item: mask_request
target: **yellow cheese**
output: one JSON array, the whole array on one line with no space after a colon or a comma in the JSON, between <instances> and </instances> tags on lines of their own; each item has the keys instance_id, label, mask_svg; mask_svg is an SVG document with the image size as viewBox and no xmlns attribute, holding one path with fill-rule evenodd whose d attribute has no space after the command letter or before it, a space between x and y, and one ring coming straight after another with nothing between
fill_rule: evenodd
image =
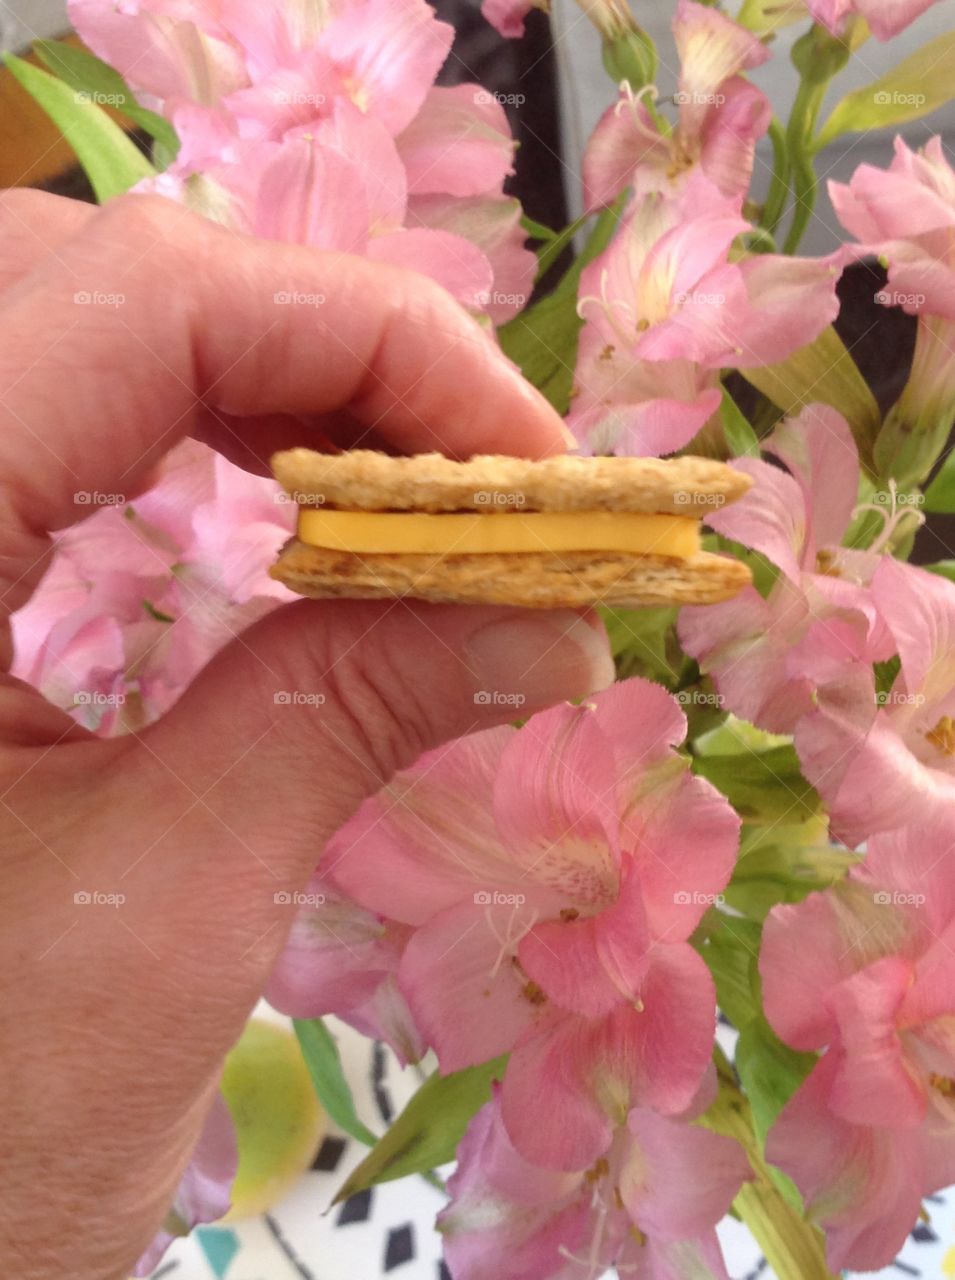
<instances>
[{"instance_id":1,"label":"yellow cheese","mask_svg":"<svg viewBox=\"0 0 955 1280\"><path fill-rule=\"evenodd\" d=\"M297 537L306 544L360 554L450 554L600 551L642 555L655 554L685 559L699 551L699 522L691 517L655 514L602 512L534 512L426 514L328 510L302 506L299 511Z\"/></svg>"}]
</instances>

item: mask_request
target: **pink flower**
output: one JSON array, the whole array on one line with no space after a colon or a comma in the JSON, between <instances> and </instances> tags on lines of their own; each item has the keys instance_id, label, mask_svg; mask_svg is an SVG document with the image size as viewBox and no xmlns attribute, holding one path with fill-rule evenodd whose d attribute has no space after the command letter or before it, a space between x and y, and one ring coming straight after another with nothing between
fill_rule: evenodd
<instances>
[{"instance_id":1,"label":"pink flower","mask_svg":"<svg viewBox=\"0 0 955 1280\"><path fill-rule=\"evenodd\" d=\"M616 1263L622 1273L646 1280L671 1280L691 1273L701 1280L728 1280L714 1227L725 1213L750 1168L739 1145L691 1124L668 1120L643 1107L631 1111L605 1151L588 1170L561 1173L531 1164L515 1149L502 1122L500 1093L495 1098L474 1117L459 1148L457 1170L448 1184L453 1200L437 1219L449 1265L457 1280L593 1280Z\"/></svg>"},{"instance_id":2,"label":"pink flower","mask_svg":"<svg viewBox=\"0 0 955 1280\"><path fill-rule=\"evenodd\" d=\"M186 441L169 454L156 485L129 504L106 503L85 521L57 535L54 562L32 599L12 618L15 647L14 673L39 689L46 697L101 734L140 728L168 708L217 649L291 594L267 576L267 568L292 529L293 508L276 500L279 490L275 482L250 475L199 443ZM92 506L102 495L87 495Z\"/></svg>"},{"instance_id":3,"label":"pink flower","mask_svg":"<svg viewBox=\"0 0 955 1280\"><path fill-rule=\"evenodd\" d=\"M248 83L248 72L243 51L214 16L217 8L198 0L137 0L136 4L120 5L111 0L68 0L70 21L91 50L121 73L134 89L148 95L153 103L168 103L167 114L182 102L211 107L224 96Z\"/></svg>"},{"instance_id":4,"label":"pink flower","mask_svg":"<svg viewBox=\"0 0 955 1280\"><path fill-rule=\"evenodd\" d=\"M734 465L754 478L754 486L738 503L707 518L714 530L765 556L780 572L765 599L753 586L728 604L682 610L678 625L682 644L713 679L728 709L770 732L789 733L816 704L821 684L836 698L864 687L857 715L866 726L874 710L870 663L889 658L895 650L867 586L880 560L877 552L862 553L841 547L855 511L859 479L858 454L850 431L840 413L818 404L779 426L765 447L788 467L788 473L759 459L738 459Z\"/></svg>"},{"instance_id":5,"label":"pink flower","mask_svg":"<svg viewBox=\"0 0 955 1280\"><path fill-rule=\"evenodd\" d=\"M134 9L118 8L105 0L74 0L78 30L106 58L152 94L181 135L181 150L173 168L141 187L184 202L205 215L252 234L360 254L430 275L474 311L486 310L498 324L515 315L530 294L537 262L524 243L518 203L503 196L503 183L512 169L514 145L502 105L475 85L435 88L433 81L450 48L453 32L424 0L342 0L300 10L298 6L255 7L246 0L224 0L215 7L150 0ZM230 75L212 73L225 61ZM136 79L141 65L148 81Z\"/></svg>"},{"instance_id":6,"label":"pink flower","mask_svg":"<svg viewBox=\"0 0 955 1280\"><path fill-rule=\"evenodd\" d=\"M218 1093L206 1118L197 1146L178 1187L164 1224L134 1268L133 1276L149 1276L159 1263L169 1247L176 1238L186 1235L196 1225L217 1221L227 1213L231 1204L231 1190L238 1166L238 1155L235 1132L229 1109L222 1095Z\"/></svg>"},{"instance_id":7,"label":"pink flower","mask_svg":"<svg viewBox=\"0 0 955 1280\"><path fill-rule=\"evenodd\" d=\"M846 844L856 845L872 833L901 827L950 809L955 799L955 587L947 580L886 556L872 579L872 599L890 634L902 665L892 687L881 696L866 731L823 707L800 724L795 740L805 772L829 805L833 830Z\"/></svg>"},{"instance_id":8,"label":"pink flower","mask_svg":"<svg viewBox=\"0 0 955 1280\"><path fill-rule=\"evenodd\" d=\"M806 6L814 20L823 24L835 35L841 34L849 17L855 14L865 19L877 39L884 41L896 36L932 6L937 0L807 0Z\"/></svg>"},{"instance_id":9,"label":"pink flower","mask_svg":"<svg viewBox=\"0 0 955 1280\"><path fill-rule=\"evenodd\" d=\"M632 185L637 194L666 189L683 178L697 165L725 195L740 196L750 187L756 141L767 131L772 111L766 96L738 74L768 60L770 51L756 36L713 8L687 0L681 0L672 25L682 68L675 100L680 110L676 131L664 133L640 96L635 96L627 83L621 86L620 100L603 114L587 146L583 168L586 207L592 210L611 203L622 189Z\"/></svg>"},{"instance_id":10,"label":"pink flower","mask_svg":"<svg viewBox=\"0 0 955 1280\"><path fill-rule=\"evenodd\" d=\"M674 194L651 193L638 199L608 249L586 268L581 277L579 310L586 320L580 339L573 402L568 422L583 447L592 452L669 453L685 446L719 405L718 370L727 364L742 368L779 361L818 336L839 311L834 287L840 270L831 259L810 260L765 254L731 261L732 244L750 225L738 214L739 201L727 198L698 171Z\"/></svg>"},{"instance_id":11,"label":"pink flower","mask_svg":"<svg viewBox=\"0 0 955 1280\"><path fill-rule=\"evenodd\" d=\"M673 749L685 735L685 717L661 687L630 679L579 707L563 706L533 717L520 731L500 727L427 754L370 802L331 840L323 864L323 875L365 909L414 928L398 966L399 986L426 1041L436 1050L443 1071L452 1071L512 1050L501 1102L511 1140L526 1157L554 1168L579 1169L603 1153L615 1127L636 1104L678 1114L691 1102L710 1059L715 1010L712 984L703 962L685 940L727 880L735 857L738 820L721 796L694 776ZM564 1117L560 1127L545 1122L556 1110Z\"/></svg>"},{"instance_id":12,"label":"pink flower","mask_svg":"<svg viewBox=\"0 0 955 1280\"><path fill-rule=\"evenodd\" d=\"M952 864L955 835L950 809L944 818L871 839L864 866L845 883L798 904L774 907L765 926L760 962L767 1017L785 1042L802 1051L825 1050L818 1064L782 1112L767 1141L767 1157L795 1179L811 1215L826 1231L831 1269L875 1270L891 1262L919 1213L921 1199L955 1180L955 1047L951 1032L955 1010L955 869Z\"/></svg>"},{"instance_id":13,"label":"pink flower","mask_svg":"<svg viewBox=\"0 0 955 1280\"><path fill-rule=\"evenodd\" d=\"M334 1014L367 1036L387 1041L403 1063L420 1060L425 1050L396 982L399 961L412 930L356 905L316 874L308 885L287 942L264 993L274 1008L295 1018L313 1018Z\"/></svg>"},{"instance_id":14,"label":"pink flower","mask_svg":"<svg viewBox=\"0 0 955 1280\"><path fill-rule=\"evenodd\" d=\"M934 137L921 152L912 152L900 137L895 140L895 156L887 171L861 164L848 184L829 184L835 210L846 228L863 243L865 251L879 255L889 266L888 287L875 296L883 305L898 306L919 317L914 363L901 398L891 410L876 445L876 461L883 473L895 476L902 485L922 482L945 444L955 410L955 250L955 173L944 155L940 138Z\"/></svg>"}]
</instances>

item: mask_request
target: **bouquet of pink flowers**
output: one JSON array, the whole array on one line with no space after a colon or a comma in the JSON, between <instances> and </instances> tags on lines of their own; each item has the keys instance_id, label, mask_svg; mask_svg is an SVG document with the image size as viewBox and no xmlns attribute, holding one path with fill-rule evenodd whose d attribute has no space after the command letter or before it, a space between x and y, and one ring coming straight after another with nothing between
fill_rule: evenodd
<instances>
[{"instance_id":1,"label":"bouquet of pink flowers","mask_svg":"<svg viewBox=\"0 0 955 1280\"><path fill-rule=\"evenodd\" d=\"M240 232L413 268L446 287L566 418L581 453L660 456L685 451L728 459L754 481L743 500L708 517L708 544L746 560L755 583L731 602L704 608L603 611L620 677L609 691L430 751L362 807L323 851L267 995L294 1019L319 1092L335 1120L364 1139L323 1016L334 1014L414 1063L433 1052L437 1070L347 1183L347 1192L457 1160L438 1225L455 1280L593 1280L609 1268L654 1280L726 1280L715 1225L731 1209L750 1227L779 1280L809 1280L890 1263L929 1195L955 1179L955 560L917 569L906 562L925 512L955 512L955 463L946 450L955 407L955 173L937 137L915 152L899 139L887 170L865 165L829 192L847 242L824 258L795 256L820 186L815 161L828 141L925 116L954 94L955 35L942 35L821 117L828 86L871 37L890 41L933 0L745 0L740 7L678 0L672 20L680 73L672 99L656 91L657 52L623 0L582 0L619 91L585 149L581 219L565 230L533 223L505 190L515 149L503 105L479 85L435 86L454 35L424 0L71 0L72 20L92 53L50 42L37 48L49 71L10 58L11 70L65 128L101 200L131 188L157 192ZM165 712L218 647L289 596L265 571L293 524L276 486L190 441L176 449L149 491L63 532L41 590L15 618L16 673L100 734L136 730ZM876 301L915 316L915 354L901 396L883 413L836 329L840 274L861 257L878 257L888 278ZM176 1232L220 1216L228 1205L231 1131L215 1108L162 1237L140 1264L144 1275ZM778 28L804 23L792 51L799 87L786 122L746 74L771 58ZM484 17L506 36L519 39L532 0L484 0ZM100 108L115 105L154 139L149 161ZM554 289L532 302L535 284L575 241L578 256ZM762 137L772 140L773 169L764 199L749 193ZM321 306L321 296L287 293L276 306ZM718 1008L732 1033L715 1043Z\"/></svg>"}]
</instances>

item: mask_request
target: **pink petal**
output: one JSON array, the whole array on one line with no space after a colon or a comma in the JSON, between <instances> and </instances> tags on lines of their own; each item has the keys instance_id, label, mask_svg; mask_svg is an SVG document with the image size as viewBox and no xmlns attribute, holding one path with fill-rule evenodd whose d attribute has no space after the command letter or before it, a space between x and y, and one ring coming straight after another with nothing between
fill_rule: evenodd
<instances>
[{"instance_id":1,"label":"pink petal","mask_svg":"<svg viewBox=\"0 0 955 1280\"><path fill-rule=\"evenodd\" d=\"M906 690L912 693L921 692L929 704L948 694L955 683L955 586L944 578L890 557L885 557L874 576L872 586L874 598L892 633L901 661Z\"/></svg>"},{"instance_id":2,"label":"pink petal","mask_svg":"<svg viewBox=\"0 0 955 1280\"><path fill-rule=\"evenodd\" d=\"M394 978L409 931L366 911L346 899L316 875L309 884L287 941L266 987L265 996L276 1009L293 1017L310 1018L335 1014L367 1034L389 1042L403 1061L417 1061L425 1050L402 996L398 993Z\"/></svg>"},{"instance_id":3,"label":"pink petal","mask_svg":"<svg viewBox=\"0 0 955 1280\"><path fill-rule=\"evenodd\" d=\"M397 230L374 238L368 244L365 255L373 260L415 271L432 278L468 308L477 310L483 307L493 288L493 274L490 264L482 252L469 241L448 232L415 228Z\"/></svg>"},{"instance_id":4,"label":"pink petal","mask_svg":"<svg viewBox=\"0 0 955 1280\"><path fill-rule=\"evenodd\" d=\"M434 1048L444 1074L484 1062L513 1048L522 1034L546 1015L546 1007L513 962L518 942L534 917L526 903L486 903L470 900L437 915L414 933L401 961L399 981L425 1041Z\"/></svg>"},{"instance_id":5,"label":"pink petal","mask_svg":"<svg viewBox=\"0 0 955 1280\"><path fill-rule=\"evenodd\" d=\"M812 560L805 566L814 570L814 548L836 547L841 544L851 521L858 498L858 452L849 426L837 410L823 404L812 404L795 416L784 420L775 430L767 446L786 466L802 490L802 505L809 518L811 541L808 547Z\"/></svg>"},{"instance_id":6,"label":"pink petal","mask_svg":"<svg viewBox=\"0 0 955 1280\"><path fill-rule=\"evenodd\" d=\"M232 1117L223 1096L217 1092L206 1118L195 1150L177 1189L170 1213L188 1229L198 1224L217 1221L227 1213L231 1204L231 1190L238 1164L238 1154ZM157 1266L177 1235L163 1226L133 1269L133 1276L149 1276Z\"/></svg>"},{"instance_id":7,"label":"pink petal","mask_svg":"<svg viewBox=\"0 0 955 1280\"><path fill-rule=\"evenodd\" d=\"M649 929L654 937L670 943L687 939L706 911L718 900L732 873L738 850L740 819L729 804L709 783L682 770L668 781L648 775L648 790L627 817L623 838L638 871Z\"/></svg>"},{"instance_id":8,"label":"pink petal","mask_svg":"<svg viewBox=\"0 0 955 1280\"><path fill-rule=\"evenodd\" d=\"M916 155L908 149L900 136L895 143L895 157L888 171L863 163L856 170L848 186L837 183L830 183L830 193L836 213L843 225L859 240L865 243L889 240L912 240L937 230L950 227L952 219L952 196L943 191L926 170L915 166ZM943 171L948 167L944 162L939 168Z\"/></svg>"},{"instance_id":9,"label":"pink petal","mask_svg":"<svg viewBox=\"0 0 955 1280\"><path fill-rule=\"evenodd\" d=\"M423 755L413 767L398 774L377 796L364 802L356 815L328 842L321 869L357 902L390 918L416 925L482 891L529 893L527 874L507 857L491 814L492 787L502 752L516 731L505 726L477 733ZM555 914L561 904L554 898Z\"/></svg>"},{"instance_id":10,"label":"pink petal","mask_svg":"<svg viewBox=\"0 0 955 1280\"><path fill-rule=\"evenodd\" d=\"M766 1158L790 1175L802 1193L812 1219L826 1229L828 1266L836 1273L845 1267L868 1271L890 1265L920 1212L921 1192L918 1166L918 1141L915 1135L850 1124L832 1113L828 1103L832 1082L842 1065L838 1055L830 1049L784 1109L767 1138Z\"/></svg>"},{"instance_id":11,"label":"pink petal","mask_svg":"<svg viewBox=\"0 0 955 1280\"><path fill-rule=\"evenodd\" d=\"M587 1167L607 1149L613 1132L635 1105L644 1104L671 1115L683 1111L693 1099L711 1056L715 1019L715 997L709 972L699 955L689 947L660 945L651 952L651 964L641 991L642 1010L623 1004L601 1019L553 1015L542 1027L525 1035L511 1056L503 1087L503 1115L512 1141L527 1158L551 1168L573 1169ZM547 1123L556 1114L563 1118L560 1127Z\"/></svg>"},{"instance_id":12,"label":"pink petal","mask_svg":"<svg viewBox=\"0 0 955 1280\"><path fill-rule=\"evenodd\" d=\"M736 197L748 192L752 176L756 143L767 131L772 115L772 108L764 93L740 77L735 77L723 84L720 94L724 101L713 106L703 121L700 162L707 177L726 195Z\"/></svg>"},{"instance_id":13,"label":"pink petal","mask_svg":"<svg viewBox=\"0 0 955 1280\"><path fill-rule=\"evenodd\" d=\"M591 918L549 921L536 925L522 941L518 952L522 968L547 996L565 1009L591 1017L608 1013L622 1002L631 1002L637 997L647 970L647 954L650 942L639 879L631 863L624 876L618 901Z\"/></svg>"},{"instance_id":14,"label":"pink petal","mask_svg":"<svg viewBox=\"0 0 955 1280\"><path fill-rule=\"evenodd\" d=\"M210 32L210 17L206 6L196 3L178 4L171 0L145 0L131 11L108 0L69 0L69 15L74 28L92 51L119 71L135 89L162 99L181 99L212 107L224 96L249 82L241 52L231 43Z\"/></svg>"},{"instance_id":15,"label":"pink petal","mask_svg":"<svg viewBox=\"0 0 955 1280\"><path fill-rule=\"evenodd\" d=\"M679 97L681 130L694 135L698 134L704 117L724 83L741 71L760 65L771 56L770 50L752 33L715 9L689 0L679 0L673 26L674 37L680 62Z\"/></svg>"},{"instance_id":16,"label":"pink petal","mask_svg":"<svg viewBox=\"0 0 955 1280\"><path fill-rule=\"evenodd\" d=\"M750 1165L740 1145L694 1125L668 1119L645 1107L632 1110L627 1123L640 1156L626 1165L619 1189L631 1219L655 1240L694 1240L712 1230L728 1210L742 1182L751 1177Z\"/></svg>"},{"instance_id":17,"label":"pink petal","mask_svg":"<svg viewBox=\"0 0 955 1280\"><path fill-rule=\"evenodd\" d=\"M586 211L592 211L610 204L623 189L630 185L638 168L649 166L667 167L670 162L670 145L659 133L644 105L623 92L618 101L603 113L589 138L583 160L584 203Z\"/></svg>"},{"instance_id":18,"label":"pink petal","mask_svg":"<svg viewBox=\"0 0 955 1280\"><path fill-rule=\"evenodd\" d=\"M370 218L367 192L358 166L333 149L306 138L287 139L275 152L261 171L254 221L255 234L264 238L306 245L326 250L363 254L367 243Z\"/></svg>"},{"instance_id":19,"label":"pink petal","mask_svg":"<svg viewBox=\"0 0 955 1280\"><path fill-rule=\"evenodd\" d=\"M323 46L343 77L350 84L352 95L361 109L383 121L394 136L408 126L421 108L450 49L454 33L451 25L437 20L433 8L424 0L352 0L322 33Z\"/></svg>"},{"instance_id":20,"label":"pink petal","mask_svg":"<svg viewBox=\"0 0 955 1280\"><path fill-rule=\"evenodd\" d=\"M541 0L482 0L481 11L484 18L503 36L516 39L524 34L524 19L532 7L542 7Z\"/></svg>"},{"instance_id":21,"label":"pink petal","mask_svg":"<svg viewBox=\"0 0 955 1280\"><path fill-rule=\"evenodd\" d=\"M331 115L299 136L314 137L317 142L334 149L357 169L367 200L371 234L377 236L400 227L405 217L407 198L407 180L403 163L387 127L383 122L363 114L349 103L337 99Z\"/></svg>"},{"instance_id":22,"label":"pink petal","mask_svg":"<svg viewBox=\"0 0 955 1280\"><path fill-rule=\"evenodd\" d=\"M839 254L820 259L790 258L782 255L764 254L748 258L739 265L749 297L749 312L737 330L729 334L736 347L735 366L742 368L771 364L785 359L796 350L814 341L835 319L840 309L835 287L843 268Z\"/></svg>"},{"instance_id":23,"label":"pink petal","mask_svg":"<svg viewBox=\"0 0 955 1280\"><path fill-rule=\"evenodd\" d=\"M868 732L861 728L857 717L832 716L824 706L812 715L804 718L797 727L795 741L803 771L820 793L830 810L832 831L845 843L854 848L874 833L921 821L930 813L955 804L955 778L926 767L912 754L884 711L880 710Z\"/></svg>"},{"instance_id":24,"label":"pink petal","mask_svg":"<svg viewBox=\"0 0 955 1280\"><path fill-rule=\"evenodd\" d=\"M501 1118L498 1090L493 1098L473 1119L458 1149L458 1166L448 1185L452 1201L438 1216L438 1225L445 1242L445 1257L457 1280L532 1280L569 1275L561 1248L575 1254L584 1252L593 1229L590 1193L580 1174L555 1172L530 1164L512 1147Z\"/></svg>"},{"instance_id":25,"label":"pink petal","mask_svg":"<svg viewBox=\"0 0 955 1280\"><path fill-rule=\"evenodd\" d=\"M682 609L678 621L678 633L685 650L698 660L703 671L712 677L725 709L771 733L791 733L802 716L812 709L812 683L807 677L790 673L793 640L804 626L809 607L805 593L787 578L781 576L766 600L751 586L733 600L713 606Z\"/></svg>"},{"instance_id":26,"label":"pink petal","mask_svg":"<svg viewBox=\"0 0 955 1280\"><path fill-rule=\"evenodd\" d=\"M436 87L430 90L418 114L396 139L398 150L406 169L409 194L416 195L445 193L460 197L500 194L504 180L512 170L514 146L504 108L490 92L476 85L463 84L452 87Z\"/></svg>"},{"instance_id":27,"label":"pink petal","mask_svg":"<svg viewBox=\"0 0 955 1280\"><path fill-rule=\"evenodd\" d=\"M851 905L855 898L849 898L850 912L839 912L837 902L841 890L835 889L830 893L811 893L802 903L776 905L771 911L764 925L759 963L766 1016L777 1034L791 1047L805 1051L822 1048L835 1035L836 1023L827 999L828 993L852 971L854 962L851 946L854 934L845 932L852 922Z\"/></svg>"},{"instance_id":28,"label":"pink petal","mask_svg":"<svg viewBox=\"0 0 955 1280\"><path fill-rule=\"evenodd\" d=\"M493 271L493 289L482 307L496 324L504 323L525 307L530 299L537 267L537 258L526 246L526 234L521 225L522 210L518 201L510 198L484 197L469 199L438 195L413 197L409 202L407 221L410 227L422 226L446 231L470 241L481 250Z\"/></svg>"},{"instance_id":29,"label":"pink petal","mask_svg":"<svg viewBox=\"0 0 955 1280\"><path fill-rule=\"evenodd\" d=\"M734 468L754 478L753 486L740 500L707 516L707 521L718 533L763 554L796 584L801 581L803 552L809 533L803 494L795 480L783 471L756 458L741 458L733 462Z\"/></svg>"},{"instance_id":30,"label":"pink petal","mask_svg":"<svg viewBox=\"0 0 955 1280\"><path fill-rule=\"evenodd\" d=\"M884 41L896 36L932 6L937 0L856 0L857 9L867 21L877 39Z\"/></svg>"},{"instance_id":31,"label":"pink petal","mask_svg":"<svg viewBox=\"0 0 955 1280\"><path fill-rule=\"evenodd\" d=\"M939 936L955 917L955 824L952 813L940 813L929 820L907 825L894 831L876 834L867 843L865 861L859 873L874 887L904 896L917 895L925 901L919 905L930 930Z\"/></svg>"},{"instance_id":32,"label":"pink petal","mask_svg":"<svg viewBox=\"0 0 955 1280\"><path fill-rule=\"evenodd\" d=\"M494 784L493 807L497 828L510 847L516 865L526 867L528 874L565 898L568 906L603 906L617 896L618 866L614 851L617 823L613 753L601 732L593 703L578 706L560 705L533 717L506 745Z\"/></svg>"},{"instance_id":33,"label":"pink petal","mask_svg":"<svg viewBox=\"0 0 955 1280\"><path fill-rule=\"evenodd\" d=\"M898 1032L901 1006L914 977L913 964L899 955L886 955L840 983L828 999L838 1023L844 1059L832 1082L829 1104L834 1113L856 1124L875 1124L882 1128L901 1129L917 1127L927 1114L925 1090L910 1071Z\"/></svg>"}]
</instances>

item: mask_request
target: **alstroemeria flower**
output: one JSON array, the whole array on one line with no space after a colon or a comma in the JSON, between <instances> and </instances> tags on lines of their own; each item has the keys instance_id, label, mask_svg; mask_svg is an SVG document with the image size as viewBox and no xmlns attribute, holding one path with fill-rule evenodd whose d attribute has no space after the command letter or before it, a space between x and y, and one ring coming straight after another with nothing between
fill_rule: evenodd
<instances>
[{"instance_id":1,"label":"alstroemeria flower","mask_svg":"<svg viewBox=\"0 0 955 1280\"><path fill-rule=\"evenodd\" d=\"M217 1093L213 1104L205 1119L198 1143L180 1182L163 1225L133 1269L133 1276L150 1276L174 1240L187 1234L194 1226L219 1220L227 1213L231 1205L231 1191L238 1165L238 1154L235 1131L230 1111L222 1095Z\"/></svg>"},{"instance_id":2,"label":"alstroemeria flower","mask_svg":"<svg viewBox=\"0 0 955 1280\"><path fill-rule=\"evenodd\" d=\"M744 20L750 28L764 34L809 17L825 26L834 36L844 35L848 20L855 16L865 19L876 38L885 41L897 35L934 4L937 0L757 0L749 0L744 7Z\"/></svg>"},{"instance_id":3,"label":"alstroemeria flower","mask_svg":"<svg viewBox=\"0 0 955 1280\"><path fill-rule=\"evenodd\" d=\"M922 481L941 449L955 414L955 311L955 171L945 157L940 137L933 137L920 152L912 152L900 137L895 140L895 156L887 171L861 164L848 184L829 183L833 205L844 226L861 241L864 251L878 255L888 263L888 284L875 298L919 317L913 366L903 394L888 416L876 449L884 473L896 475L902 484Z\"/></svg>"},{"instance_id":4,"label":"alstroemeria flower","mask_svg":"<svg viewBox=\"0 0 955 1280\"><path fill-rule=\"evenodd\" d=\"M814 20L824 25L835 35L840 35L844 31L847 19L854 15L862 17L868 24L873 34L877 39L885 41L899 34L938 0L806 0L806 7Z\"/></svg>"},{"instance_id":5,"label":"alstroemeria flower","mask_svg":"<svg viewBox=\"0 0 955 1280\"><path fill-rule=\"evenodd\" d=\"M398 966L399 983L424 1038L449 1072L513 1050L503 1089L503 1110L511 1138L526 1157L556 1168L579 1169L598 1157L631 1107L645 1104L674 1115L690 1104L710 1060L715 1012L713 987L706 966L685 940L728 880L736 849L739 820L719 794L692 774L673 749L685 736L685 719L674 699L657 685L630 679L578 707L563 706L533 717L524 728L486 731L427 754L368 803L328 844L321 873L364 908L415 929ZM555 1110L563 1116L560 1127L546 1123Z\"/></svg>"},{"instance_id":6,"label":"alstroemeria flower","mask_svg":"<svg viewBox=\"0 0 955 1280\"><path fill-rule=\"evenodd\" d=\"M70 0L70 15L76 29L95 52L161 105L164 114L175 121L177 106L188 103L211 108L243 89L236 115L255 115L257 101L268 118L283 106L294 115L296 107L311 107L313 116L322 116L322 105L343 89L359 108L387 122L395 134L408 125L419 111L452 44L453 28L438 20L427 0L351 0L347 3L267 5L230 0L211 5L191 0L141 0L134 6L118 6L110 0Z\"/></svg>"},{"instance_id":7,"label":"alstroemeria flower","mask_svg":"<svg viewBox=\"0 0 955 1280\"><path fill-rule=\"evenodd\" d=\"M766 599L750 586L733 601L707 608L683 609L678 624L682 644L712 678L727 708L767 731L791 733L802 716L813 709L820 682L855 691L860 676L870 692L859 701L859 715L866 726L875 709L869 664L889 658L895 650L867 586L880 560L879 554L853 551L841 547L856 508L859 479L858 453L846 421L833 408L814 404L778 427L765 448L787 466L788 472L757 459L737 459L733 466L754 478L753 488L737 503L706 518L719 533L763 554L780 572Z\"/></svg>"},{"instance_id":8,"label":"alstroemeria flower","mask_svg":"<svg viewBox=\"0 0 955 1280\"><path fill-rule=\"evenodd\" d=\"M502 105L478 86L433 87L435 77L449 50L453 32L424 0L364 0L271 10L239 0L225 0L211 8L148 0L130 12L101 0L75 0L77 29L96 50L154 96L181 136L181 150L171 169L139 187L182 201L197 211L248 233L362 255L429 274L469 307L502 323L522 308L532 289L537 260L525 245L518 203L502 194L515 146ZM216 66L229 53L230 76L212 74ZM153 46L163 55L153 74ZM137 79L140 63L148 79Z\"/></svg>"},{"instance_id":9,"label":"alstroemeria flower","mask_svg":"<svg viewBox=\"0 0 955 1280\"><path fill-rule=\"evenodd\" d=\"M783 1040L797 1050L825 1050L817 1066L781 1113L767 1140L767 1157L795 1179L812 1218L826 1230L830 1268L870 1271L890 1264L919 1214L921 1199L955 1180L955 896L955 831L950 808L943 819L870 840L864 866L847 882L796 905L775 906L764 927L760 964L767 1017ZM879 782L874 779L870 794L877 797Z\"/></svg>"},{"instance_id":10,"label":"alstroemeria flower","mask_svg":"<svg viewBox=\"0 0 955 1280\"><path fill-rule=\"evenodd\" d=\"M38 590L12 620L15 649L14 672L90 728L104 735L141 727L170 707L210 657L232 638L292 594L268 576L267 570L295 522L292 505L277 500L280 490L275 481L250 475L203 445L187 440L168 455L156 484L130 504L105 505L86 520L56 535L56 555Z\"/></svg>"},{"instance_id":11,"label":"alstroemeria flower","mask_svg":"<svg viewBox=\"0 0 955 1280\"><path fill-rule=\"evenodd\" d=\"M650 193L637 201L608 248L581 273L579 311L586 321L580 339L573 401L568 423L587 452L670 453L686 445L720 403L717 370L727 365L745 368L779 361L819 335L839 311L835 288L840 269L833 259L796 259L778 255L759 255L734 261L733 243L750 225L739 215L739 201L727 198L698 171L674 194Z\"/></svg>"},{"instance_id":12,"label":"alstroemeria flower","mask_svg":"<svg viewBox=\"0 0 955 1280\"><path fill-rule=\"evenodd\" d=\"M222 97L250 83L243 49L216 20L217 8L198 0L140 0L134 5L119 5L113 0L68 0L70 22L91 50L121 73L135 90L142 92L155 104L168 103L170 112L181 102L213 107Z\"/></svg>"},{"instance_id":13,"label":"alstroemeria flower","mask_svg":"<svg viewBox=\"0 0 955 1280\"><path fill-rule=\"evenodd\" d=\"M634 1109L605 1151L589 1169L564 1173L542 1168L525 1160L511 1143L501 1117L500 1094L495 1097L474 1117L458 1150L458 1168L448 1184L452 1202L437 1218L449 1265L457 1280L593 1280L616 1264L621 1274L641 1280L674 1280L692 1275L697 1280L728 1280L715 1229L750 1169L740 1146L694 1125L667 1119L647 1109Z\"/></svg>"},{"instance_id":14,"label":"alstroemeria flower","mask_svg":"<svg viewBox=\"0 0 955 1280\"><path fill-rule=\"evenodd\" d=\"M299 908L287 942L272 973L264 995L276 1009L297 1019L336 1015L365 1035L388 1042L402 1063L420 1060L425 1049L396 981L401 954L413 930L356 905L316 873L304 892L293 895Z\"/></svg>"},{"instance_id":15,"label":"alstroemeria flower","mask_svg":"<svg viewBox=\"0 0 955 1280\"><path fill-rule=\"evenodd\" d=\"M680 0L672 27L682 68L676 98L680 118L673 134L663 134L642 100L624 83L619 101L604 113L589 140L583 163L585 206L589 211L611 203L626 186L633 186L637 194L669 188L697 164L725 195L740 196L750 187L756 141L766 132L772 113L766 96L738 74L769 59L769 49L754 35L715 9L689 0Z\"/></svg>"},{"instance_id":16,"label":"alstroemeria flower","mask_svg":"<svg viewBox=\"0 0 955 1280\"><path fill-rule=\"evenodd\" d=\"M879 697L879 705L867 733L823 706L800 724L795 741L807 776L818 787L830 811L833 831L847 844L857 844L873 833L914 823L932 813L949 811L955 803L955 585L945 579L886 556L872 579L872 599L892 638L892 648L902 662L893 686Z\"/></svg>"}]
</instances>

